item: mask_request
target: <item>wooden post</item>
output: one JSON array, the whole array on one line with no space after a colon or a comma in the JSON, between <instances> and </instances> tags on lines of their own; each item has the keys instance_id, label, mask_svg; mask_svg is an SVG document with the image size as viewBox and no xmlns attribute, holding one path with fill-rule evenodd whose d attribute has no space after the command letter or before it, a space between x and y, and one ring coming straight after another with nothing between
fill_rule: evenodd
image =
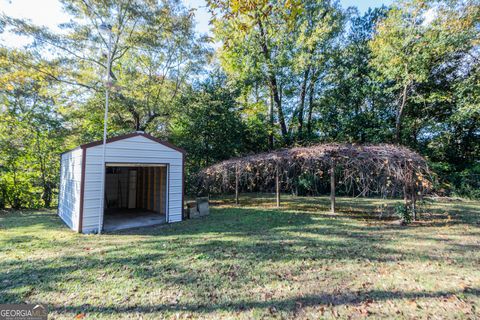
<instances>
[{"instance_id":1,"label":"wooden post","mask_svg":"<svg viewBox=\"0 0 480 320\"><path fill-rule=\"evenodd\" d=\"M235 202L238 206L239 202L239 181L238 164L235 168Z\"/></svg>"},{"instance_id":2,"label":"wooden post","mask_svg":"<svg viewBox=\"0 0 480 320\"><path fill-rule=\"evenodd\" d=\"M147 169L147 209L150 210L151 208L151 201L150 203L151 197L151 169L149 166Z\"/></svg>"},{"instance_id":3,"label":"wooden post","mask_svg":"<svg viewBox=\"0 0 480 320\"><path fill-rule=\"evenodd\" d=\"M155 167L153 169L153 211L157 211L157 169L159 168Z\"/></svg>"},{"instance_id":4,"label":"wooden post","mask_svg":"<svg viewBox=\"0 0 480 320\"><path fill-rule=\"evenodd\" d=\"M276 175L276 205L278 209L280 206L280 183L279 170L277 166Z\"/></svg>"},{"instance_id":5,"label":"wooden post","mask_svg":"<svg viewBox=\"0 0 480 320\"><path fill-rule=\"evenodd\" d=\"M210 184L208 180L207 179L206 192L206 196L209 200L210 198Z\"/></svg>"},{"instance_id":6,"label":"wooden post","mask_svg":"<svg viewBox=\"0 0 480 320\"><path fill-rule=\"evenodd\" d=\"M412 214L413 221L416 221L417 216L416 207L416 203L417 197L416 193L415 182L412 187L412 197L411 195L412 203L412 210L413 216Z\"/></svg>"},{"instance_id":7,"label":"wooden post","mask_svg":"<svg viewBox=\"0 0 480 320\"><path fill-rule=\"evenodd\" d=\"M140 176L139 183L139 188L138 195L137 208L144 208L144 202L143 198L144 192L144 174L143 169L141 166L139 169L139 178Z\"/></svg>"},{"instance_id":8,"label":"wooden post","mask_svg":"<svg viewBox=\"0 0 480 320\"><path fill-rule=\"evenodd\" d=\"M148 187L147 182L148 182L147 178L148 174L147 171L147 167L143 168L143 192L142 199L143 209L147 209L147 197Z\"/></svg>"},{"instance_id":9,"label":"wooden post","mask_svg":"<svg viewBox=\"0 0 480 320\"><path fill-rule=\"evenodd\" d=\"M136 188L136 204L135 206L136 208L140 206L139 205L140 201L139 202L141 192L140 187L140 178L141 180L140 169L142 168L137 168Z\"/></svg>"},{"instance_id":10,"label":"wooden post","mask_svg":"<svg viewBox=\"0 0 480 320\"><path fill-rule=\"evenodd\" d=\"M335 193L336 186L335 183L335 163L333 159L331 163L330 173L330 177L331 191L330 195L331 207L331 213L335 213L336 202Z\"/></svg>"},{"instance_id":11,"label":"wooden post","mask_svg":"<svg viewBox=\"0 0 480 320\"><path fill-rule=\"evenodd\" d=\"M159 184L161 188L160 189L160 196L159 205L161 214L166 214L166 167L162 167L159 171L160 179Z\"/></svg>"}]
</instances>

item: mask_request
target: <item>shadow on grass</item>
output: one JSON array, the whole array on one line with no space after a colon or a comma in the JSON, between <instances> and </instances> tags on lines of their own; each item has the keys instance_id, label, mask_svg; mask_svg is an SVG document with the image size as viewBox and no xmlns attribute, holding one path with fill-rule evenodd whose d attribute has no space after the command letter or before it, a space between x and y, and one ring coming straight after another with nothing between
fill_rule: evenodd
<instances>
[{"instance_id":1,"label":"shadow on grass","mask_svg":"<svg viewBox=\"0 0 480 320\"><path fill-rule=\"evenodd\" d=\"M58 245L75 248L77 252L71 251L68 256L58 256L37 259L0 261L0 270L9 270L0 274L1 293L0 298L1 303L24 301L33 292L56 292L64 281L71 281L91 285L95 284L99 275L102 271L124 275L124 269L128 267L128 277L160 286L169 285L187 286L195 295L205 291L207 285L212 283L225 284L232 280L228 270L231 266L230 260L234 259L241 265L234 280L237 285L243 286L255 281L250 274L259 263L280 261L285 262L302 260L355 259L362 258L381 261L392 259L399 254L394 251L381 248L368 251L364 250L380 239L374 235L366 235L359 231L352 225L343 225L341 219L327 219L315 220L310 214L300 213L290 213L274 210L237 208L225 210L216 210L208 218L160 227L138 229L122 232L122 236L106 235L98 240L98 247L104 247L103 252L84 255L81 240L90 238L86 236ZM199 265L203 261L213 264L218 272L211 275L205 274ZM116 245L115 239L132 236L143 236L136 242L123 242ZM312 239L299 235L300 232L310 232L316 235L323 235L323 239ZM170 259L173 255L180 257L176 263ZM266 282L270 280L276 275L268 275ZM10 240L18 242L17 235ZM51 250L56 250L53 242ZM14 248L16 243L9 243Z\"/></svg>"},{"instance_id":2,"label":"shadow on grass","mask_svg":"<svg viewBox=\"0 0 480 320\"><path fill-rule=\"evenodd\" d=\"M80 287L99 288L101 281L140 282L154 288L179 287L197 297L201 297L215 286L229 286L243 288L254 283L260 287L279 279L274 270L264 275L264 279L260 281L255 273L259 265L280 262L284 265L292 266L292 273L300 275L303 271L294 265L300 261L319 261L326 265L333 261L352 261L361 260L379 262L414 260L438 260L443 259L424 251L419 253L407 250L395 249L388 245L400 238L415 241L416 235L410 234L408 228L359 223L343 215L332 216L319 211L313 212L294 209L288 205L288 211L281 209L249 208L213 208L210 217L162 226L130 230L100 237L75 235L69 242L57 242L58 247L71 246L72 250L66 255L51 256L34 259L22 256L14 259L0 261L0 303L25 301L38 293L61 292L65 283L77 283ZM324 293L283 300L263 301L244 301L238 298L227 304L217 303L201 303L209 299L198 299L199 304L147 305L138 305L131 307L110 307L79 305L66 307L53 306L60 311L112 313L123 312L153 312L157 310L186 310L204 312L223 310L239 310L274 306L280 310L292 311L298 301L305 305L332 304L358 304L370 299L378 300L423 297L439 297L457 293L453 292L411 292L377 291L350 292L346 290L338 294ZM53 230L62 225L56 215L45 213L40 214L26 213L9 221L2 221L2 225L12 228L34 225ZM31 234L15 234L2 240L13 249L30 241L39 241ZM471 265L476 262L464 254L477 246L464 246L453 243L449 247ZM90 245L103 251L90 254L83 252L84 241L90 241ZM469 289L468 294L479 296L479 289ZM472 214L458 209L456 215L462 216ZM56 251L55 243L49 243L49 250ZM108 275L115 275L119 278L109 279ZM207 273L204 269L206 265L211 268Z\"/></svg>"},{"instance_id":3,"label":"shadow on grass","mask_svg":"<svg viewBox=\"0 0 480 320\"><path fill-rule=\"evenodd\" d=\"M366 303L379 302L388 300L428 298L448 298L459 294L479 297L480 293L480 289L476 288L470 288L462 291L413 292L375 290L359 292L347 292L336 294L326 293L279 300L276 299L264 301L247 300L218 304L213 303L209 304L181 304L133 305L122 306L100 307L88 305L53 306L54 310L61 313L66 312L76 313L79 312L84 312L104 315L109 314L150 313L166 311L176 312L178 311L207 313L223 311L243 311L253 309L266 309L270 310L274 307L276 311L287 312L294 312L301 308L307 307L324 306L339 306L343 305L354 306Z\"/></svg>"},{"instance_id":4,"label":"shadow on grass","mask_svg":"<svg viewBox=\"0 0 480 320\"><path fill-rule=\"evenodd\" d=\"M322 214L331 217L356 219L375 222L389 222L400 219L394 213L394 206L404 201L400 199L364 198L337 197L337 211L334 215L329 213L330 207L330 201L328 197L300 197L288 195L282 195L282 207L284 210L305 212L313 214ZM426 199L425 201L417 203L418 216L420 224L424 226L442 227L448 224L467 224L480 227L480 207L477 202L464 201L444 202L434 201L430 199ZM240 200L240 206L264 206L272 208L275 206L275 201L274 194L261 194L252 194L241 195ZM231 195L220 198L213 198L211 202L215 206L234 206L234 199ZM383 210L385 214L380 214Z\"/></svg>"}]
</instances>

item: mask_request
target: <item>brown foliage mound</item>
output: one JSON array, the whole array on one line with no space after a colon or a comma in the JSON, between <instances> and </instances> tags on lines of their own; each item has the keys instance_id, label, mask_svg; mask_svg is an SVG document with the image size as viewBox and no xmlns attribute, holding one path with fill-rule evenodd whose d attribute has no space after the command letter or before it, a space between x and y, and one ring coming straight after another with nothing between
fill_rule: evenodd
<instances>
[{"instance_id":1,"label":"brown foliage mound","mask_svg":"<svg viewBox=\"0 0 480 320\"><path fill-rule=\"evenodd\" d=\"M329 171L333 166L337 183L345 189L357 191L361 196L375 194L385 196L391 196L427 192L431 187L431 175L426 160L417 153L405 147L385 144L377 145L331 144L321 144L309 147L299 147L252 155L240 158L229 159L206 168L198 174L198 185L213 192L226 192L235 190L236 179L241 187L250 190L266 190L273 185L277 172L282 182L282 188L288 188L296 178L303 174L321 178L329 175Z\"/></svg>"}]
</instances>

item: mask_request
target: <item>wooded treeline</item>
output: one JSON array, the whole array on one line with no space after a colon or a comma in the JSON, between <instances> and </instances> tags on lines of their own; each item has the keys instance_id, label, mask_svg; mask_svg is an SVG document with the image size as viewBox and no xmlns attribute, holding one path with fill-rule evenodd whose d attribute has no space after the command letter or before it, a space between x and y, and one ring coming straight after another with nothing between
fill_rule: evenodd
<instances>
[{"instance_id":1,"label":"wooded treeline","mask_svg":"<svg viewBox=\"0 0 480 320\"><path fill-rule=\"evenodd\" d=\"M109 87L111 98L108 131L110 136L142 130L187 149L187 175L191 174L208 165L228 158L291 146L327 142L373 143L396 143L410 147L425 156L438 176L437 192L473 197L480 197L480 2L476 0L399 0L389 7L374 8L362 14L355 8L342 8L337 1L319 0L270 1L266 0L208 0L207 4L212 16L212 35L200 35L195 30L195 11L187 9L179 0L137 1L61 0L62 5L71 18L54 30L4 15L0 16L0 32L16 33L32 40L30 45L20 49L3 42L0 47L0 207L38 207L55 205L60 152L82 143L102 139L105 86ZM105 84L108 36L100 31L102 22L112 24L111 83Z\"/></svg>"}]
</instances>

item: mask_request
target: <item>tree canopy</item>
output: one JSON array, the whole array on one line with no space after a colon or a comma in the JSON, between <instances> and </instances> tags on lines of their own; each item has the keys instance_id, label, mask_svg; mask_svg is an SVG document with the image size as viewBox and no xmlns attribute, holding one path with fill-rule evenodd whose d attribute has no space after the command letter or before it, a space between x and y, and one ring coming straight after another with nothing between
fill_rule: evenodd
<instances>
[{"instance_id":1,"label":"tree canopy","mask_svg":"<svg viewBox=\"0 0 480 320\"><path fill-rule=\"evenodd\" d=\"M70 18L54 30L33 24L30 20L0 15L0 33L13 33L30 39L30 44L20 48L8 43L0 43L0 207L34 207L55 205L58 182L59 153L73 146L101 138L106 88L112 93L107 134L113 135L142 130L187 149L188 192L193 192L195 174L206 167L223 160L282 149L332 143L347 144L392 144L410 149L424 157L438 179L432 190L439 193L478 197L480 188L480 4L478 0L397 0L392 5L370 9L362 13L354 7L344 8L335 0L247 0L208 0L207 6L211 16L211 34L199 34L195 28L195 12L176 0L140 1L61 0L61 5ZM99 30L103 23L112 25L111 83L106 83L108 35ZM309 192L312 179L299 175L293 188Z\"/></svg>"}]
</instances>

